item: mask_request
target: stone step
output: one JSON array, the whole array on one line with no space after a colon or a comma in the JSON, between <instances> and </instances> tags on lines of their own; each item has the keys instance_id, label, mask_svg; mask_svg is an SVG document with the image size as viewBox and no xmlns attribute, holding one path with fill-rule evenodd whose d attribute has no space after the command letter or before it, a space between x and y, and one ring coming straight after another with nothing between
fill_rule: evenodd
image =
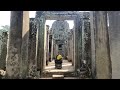
<instances>
[{"instance_id":1,"label":"stone step","mask_svg":"<svg viewBox=\"0 0 120 90\"><path fill-rule=\"evenodd\" d=\"M48 77L52 77L52 75L64 75L64 77L75 77L77 76L73 73L75 72L63 72L65 73L61 72L46 72L44 73L43 73L42 77L46 77L44 78Z\"/></svg>"},{"instance_id":2,"label":"stone step","mask_svg":"<svg viewBox=\"0 0 120 90\"><path fill-rule=\"evenodd\" d=\"M64 77L64 79L80 79L77 77ZM45 78L39 78L42 79L54 79L51 77L47 77Z\"/></svg>"},{"instance_id":3,"label":"stone step","mask_svg":"<svg viewBox=\"0 0 120 90\"><path fill-rule=\"evenodd\" d=\"M64 79L64 75L52 75L52 79Z\"/></svg>"}]
</instances>

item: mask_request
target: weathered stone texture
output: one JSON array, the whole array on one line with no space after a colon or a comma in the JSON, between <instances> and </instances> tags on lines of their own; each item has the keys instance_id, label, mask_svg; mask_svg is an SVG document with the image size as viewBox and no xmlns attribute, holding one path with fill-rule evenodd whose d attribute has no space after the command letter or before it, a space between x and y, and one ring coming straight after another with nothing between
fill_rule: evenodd
<instances>
[{"instance_id":1,"label":"weathered stone texture","mask_svg":"<svg viewBox=\"0 0 120 90\"><path fill-rule=\"evenodd\" d=\"M69 23L68 25L67 21L63 20L59 20L55 21L52 25L52 33L54 41L52 42L55 44L53 52L54 50L57 51L53 53L53 57L55 57L59 51L61 53L63 57L67 56L67 49L66 51L67 48L66 47L67 43L66 42L68 38L69 27ZM59 45L62 44L62 47L60 51L59 46Z\"/></svg>"},{"instance_id":2,"label":"weathered stone texture","mask_svg":"<svg viewBox=\"0 0 120 90\"><path fill-rule=\"evenodd\" d=\"M52 29L55 41L56 40L66 40L68 36L67 36L69 29L69 23L68 25L67 21L62 20L59 20L55 21L52 25Z\"/></svg>"},{"instance_id":3,"label":"weathered stone texture","mask_svg":"<svg viewBox=\"0 0 120 90\"><path fill-rule=\"evenodd\" d=\"M7 58L6 57L7 61L6 69L7 73L7 78L13 79L14 78L19 78L20 72L20 68L21 52L22 36L22 20L23 12L19 11L11 11L11 15L10 26L9 37L8 41Z\"/></svg>"},{"instance_id":4,"label":"weathered stone texture","mask_svg":"<svg viewBox=\"0 0 120 90\"><path fill-rule=\"evenodd\" d=\"M120 11L108 11L109 23L109 34L110 46L110 50L112 65L112 79L120 79Z\"/></svg>"},{"instance_id":5,"label":"weathered stone texture","mask_svg":"<svg viewBox=\"0 0 120 90\"><path fill-rule=\"evenodd\" d=\"M94 79L96 76L95 63L95 30L96 30L95 26L95 22L94 19L95 21L94 14L93 13L95 12L90 12L90 22L91 36L91 70L92 78Z\"/></svg>"},{"instance_id":6,"label":"weathered stone texture","mask_svg":"<svg viewBox=\"0 0 120 90\"><path fill-rule=\"evenodd\" d=\"M29 78L33 78L37 77L37 67L36 54L36 41L37 27L35 21L35 19L34 18L30 18L30 22L28 23L30 23L29 28L30 26L29 31L30 29L29 34L29 42L28 46L29 44L28 51L28 61L29 67L28 76Z\"/></svg>"},{"instance_id":7,"label":"weathered stone texture","mask_svg":"<svg viewBox=\"0 0 120 90\"><path fill-rule=\"evenodd\" d=\"M67 46L68 54L68 58L67 56L68 61L72 61L72 64L74 62L73 59L73 52L74 46L72 45L74 45L73 41L74 33L72 32L74 32L72 28L68 34L68 39Z\"/></svg>"},{"instance_id":8,"label":"weathered stone texture","mask_svg":"<svg viewBox=\"0 0 120 90\"><path fill-rule=\"evenodd\" d=\"M38 24L37 29L38 27L38 31L37 34L38 32L37 37L38 37L37 42L37 70L40 71L40 75L41 75L44 68L44 42L45 38L44 40L45 36L44 38L45 30L45 25L44 27L45 23L45 18L41 16L38 20Z\"/></svg>"},{"instance_id":9,"label":"weathered stone texture","mask_svg":"<svg viewBox=\"0 0 120 90\"><path fill-rule=\"evenodd\" d=\"M6 67L7 75L6 73L7 78L11 79L24 78L27 76L28 70L28 41L29 33L28 35L29 31L28 33L29 29L29 12L27 11L11 11L11 15L10 28L9 34L7 54L7 59L6 57L7 63Z\"/></svg>"},{"instance_id":10,"label":"weathered stone texture","mask_svg":"<svg viewBox=\"0 0 120 90\"><path fill-rule=\"evenodd\" d=\"M90 65L91 61L91 43L90 45L91 41L91 36L90 23L89 19L90 17L85 14L89 14L88 13L84 13L83 24L82 28L83 26L82 33L82 42L83 40L82 45L83 50L82 48L83 52L82 50L83 54L83 55L82 59L87 61L87 64Z\"/></svg>"},{"instance_id":11,"label":"weathered stone texture","mask_svg":"<svg viewBox=\"0 0 120 90\"><path fill-rule=\"evenodd\" d=\"M82 60L85 60L87 64L91 71L91 35L90 22L90 17L89 13L90 15L89 11L88 13L84 12L86 13L83 13L82 26Z\"/></svg>"},{"instance_id":12,"label":"weathered stone texture","mask_svg":"<svg viewBox=\"0 0 120 90\"><path fill-rule=\"evenodd\" d=\"M0 34L1 32L0 39L0 69L6 70L6 61L7 49L7 45L8 35L8 31L1 31Z\"/></svg>"},{"instance_id":13,"label":"weathered stone texture","mask_svg":"<svg viewBox=\"0 0 120 90\"><path fill-rule=\"evenodd\" d=\"M77 74L80 70L81 63L82 57L82 20L79 16L78 14L75 20L75 27L74 31L75 29L74 36L74 49L75 47L74 51L74 55L76 56L74 56L75 64L74 63ZM79 77L79 74L78 75Z\"/></svg>"},{"instance_id":14,"label":"weathered stone texture","mask_svg":"<svg viewBox=\"0 0 120 90\"><path fill-rule=\"evenodd\" d=\"M95 53L96 57L96 78L99 79L110 79L111 77L112 72L111 71L111 63L110 56L109 45L108 34L107 19L107 12L105 11L95 11L95 15L94 19L95 17L95 22L96 26L95 29L96 27L95 31L96 35L95 39L96 51L96 55Z\"/></svg>"}]
</instances>

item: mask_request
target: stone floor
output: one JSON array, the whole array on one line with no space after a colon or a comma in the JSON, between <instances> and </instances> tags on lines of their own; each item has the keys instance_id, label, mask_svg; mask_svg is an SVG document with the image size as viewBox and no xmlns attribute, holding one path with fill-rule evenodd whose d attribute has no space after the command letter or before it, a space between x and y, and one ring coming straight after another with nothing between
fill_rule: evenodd
<instances>
[{"instance_id":1,"label":"stone floor","mask_svg":"<svg viewBox=\"0 0 120 90\"><path fill-rule=\"evenodd\" d=\"M79 79L76 77L64 77L64 79ZM39 78L42 79L52 79L52 77L48 77L46 78Z\"/></svg>"},{"instance_id":2,"label":"stone floor","mask_svg":"<svg viewBox=\"0 0 120 90\"><path fill-rule=\"evenodd\" d=\"M73 72L74 70L74 66L72 66L72 62L68 62L67 60L63 60L62 67L62 69L55 69L55 65L54 60L51 62L49 62L48 66L45 67L45 71L50 72Z\"/></svg>"}]
</instances>

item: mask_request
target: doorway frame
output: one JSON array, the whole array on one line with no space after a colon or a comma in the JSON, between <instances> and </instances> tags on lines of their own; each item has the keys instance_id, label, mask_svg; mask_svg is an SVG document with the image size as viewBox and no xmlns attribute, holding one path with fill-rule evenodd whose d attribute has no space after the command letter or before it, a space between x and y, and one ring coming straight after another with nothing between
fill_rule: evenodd
<instances>
[{"instance_id":1,"label":"doorway frame","mask_svg":"<svg viewBox=\"0 0 120 90\"><path fill-rule=\"evenodd\" d=\"M45 66L44 68L45 58L45 50L44 45L45 47L44 43L45 37L44 33L45 35L45 21L48 20L73 20L74 22L75 29L74 30L74 51L73 55L74 59L73 62L74 60L74 65L75 71L74 71L75 73L79 71L77 70L80 69L80 64L82 53L80 51L82 50L81 46L82 48L82 41L81 43L82 37L82 31L80 25L81 27L80 23L81 19L80 21L81 18L80 13L73 11L40 11L40 16L36 17L36 18L38 22L38 31L37 31L38 33L36 39L37 37L37 46L36 44L37 48L36 54L37 56L36 55L37 63L37 67L40 72L40 76L42 77L42 75L44 72Z\"/></svg>"}]
</instances>

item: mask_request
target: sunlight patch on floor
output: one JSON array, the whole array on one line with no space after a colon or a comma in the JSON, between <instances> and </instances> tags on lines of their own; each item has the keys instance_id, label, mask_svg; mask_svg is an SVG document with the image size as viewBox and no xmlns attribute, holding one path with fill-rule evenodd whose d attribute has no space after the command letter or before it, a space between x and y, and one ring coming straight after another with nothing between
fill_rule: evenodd
<instances>
[{"instance_id":1,"label":"sunlight patch on floor","mask_svg":"<svg viewBox=\"0 0 120 90\"><path fill-rule=\"evenodd\" d=\"M55 65L54 61L50 62L49 61L49 65L45 67L45 71L50 72L70 72L74 71L74 66L72 66L72 63L67 61L68 60L63 60L62 69L55 69Z\"/></svg>"},{"instance_id":2,"label":"sunlight patch on floor","mask_svg":"<svg viewBox=\"0 0 120 90\"><path fill-rule=\"evenodd\" d=\"M56 67L54 66L47 66L49 67L45 67L45 69L51 69ZM62 65L62 67L69 66L73 67L72 66L72 64L65 64L67 65Z\"/></svg>"}]
</instances>

